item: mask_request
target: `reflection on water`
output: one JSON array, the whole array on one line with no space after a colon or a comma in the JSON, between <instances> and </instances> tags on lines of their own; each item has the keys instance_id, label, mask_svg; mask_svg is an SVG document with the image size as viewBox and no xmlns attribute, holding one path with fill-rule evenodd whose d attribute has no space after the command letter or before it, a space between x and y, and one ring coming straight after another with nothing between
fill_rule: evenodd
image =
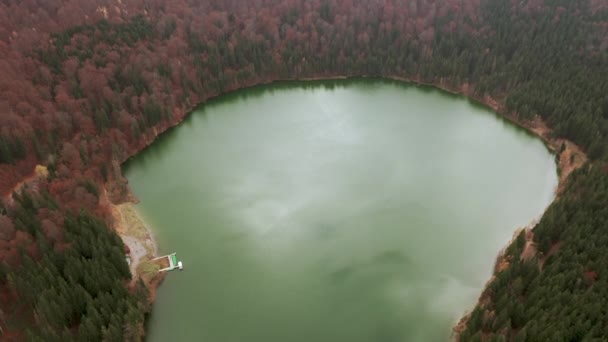
<instances>
[{"instance_id":1,"label":"reflection on water","mask_svg":"<svg viewBox=\"0 0 608 342\"><path fill-rule=\"evenodd\" d=\"M153 226L163 252L177 252L186 265L184 272L170 274L159 290L147 337L151 341L277 342L304 342L447 341L455 321L472 305L489 276L496 254L511 237L513 230L538 216L551 200L557 180L554 161L543 144L484 109L461 98L434 90L375 80L284 84L248 89L211 101L127 165L126 174L135 193L140 199L139 211Z\"/></svg>"}]
</instances>

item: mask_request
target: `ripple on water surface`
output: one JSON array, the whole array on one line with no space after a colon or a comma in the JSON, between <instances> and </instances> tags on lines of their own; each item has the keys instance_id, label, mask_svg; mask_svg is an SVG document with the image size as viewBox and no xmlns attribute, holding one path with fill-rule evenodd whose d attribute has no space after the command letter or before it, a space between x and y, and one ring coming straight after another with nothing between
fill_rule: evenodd
<instances>
[{"instance_id":1,"label":"ripple on water surface","mask_svg":"<svg viewBox=\"0 0 608 342\"><path fill-rule=\"evenodd\" d=\"M557 180L553 159L541 142L465 99L396 83L367 80L304 88L297 84L252 89L216 100L193 113L186 122L129 163L125 172L136 195L140 198L139 211L152 224L164 252L177 252L186 265L184 272L170 274L161 287L148 328L150 341L349 341L443 341L449 338L452 325L473 303L490 274L495 255L511 237L514 229L535 219L551 201Z\"/></svg>"}]
</instances>

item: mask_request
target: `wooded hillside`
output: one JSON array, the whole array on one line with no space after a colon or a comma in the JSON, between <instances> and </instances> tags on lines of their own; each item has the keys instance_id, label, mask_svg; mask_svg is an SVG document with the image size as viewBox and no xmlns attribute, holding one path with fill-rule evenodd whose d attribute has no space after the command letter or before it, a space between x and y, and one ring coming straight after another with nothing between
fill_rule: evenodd
<instances>
[{"instance_id":1,"label":"wooded hillside","mask_svg":"<svg viewBox=\"0 0 608 342\"><path fill-rule=\"evenodd\" d=\"M25 335L90 340L136 339L141 332L131 328L142 321L146 308L142 287L126 290L129 276L122 253L120 239L105 226L113 224L104 197L119 201L125 185L118 165L153 141L159 133L178 123L195 104L231 90L275 80L339 76L396 76L455 89L468 89L471 96L494 98L521 121L541 116L557 136L573 141L585 150L592 161L573 175L561 197L552 206L533 233L539 252L532 260L521 260L521 240L509 248L510 267L496 275L463 333L462 340L552 341L606 338L608 259L605 230L608 220L608 8L604 1L559 0L549 1L466 0L462 1L406 0L205 0L103 0L94 2L31 0L0 2L0 194L7 195L0 205L1 327L17 340ZM37 163L48 167L49 175L36 181L36 186L10 196L16 184L32 174ZM111 300L119 309L106 310Z\"/></svg>"}]
</instances>

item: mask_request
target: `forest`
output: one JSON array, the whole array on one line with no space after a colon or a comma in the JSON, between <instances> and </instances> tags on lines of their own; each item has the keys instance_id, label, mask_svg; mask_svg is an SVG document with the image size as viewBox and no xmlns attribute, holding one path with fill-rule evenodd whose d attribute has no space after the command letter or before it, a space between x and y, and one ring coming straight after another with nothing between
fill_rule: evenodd
<instances>
[{"instance_id":1,"label":"forest","mask_svg":"<svg viewBox=\"0 0 608 342\"><path fill-rule=\"evenodd\" d=\"M491 97L500 103L501 112L522 122L541 118L551 129L554 136L572 141L585 151L590 161L570 176L565 188L532 232L537 251L533 258L521 258L526 238L521 236L505 249L509 267L495 273L459 336L460 341L596 341L608 339L608 256L606 227L608 211L608 3L598 0L461 0L264 0L248 1L226 0L103 0L92 2L77 0L8 0L0 3L0 283L0 326L7 340L141 340L145 313L150 310L146 284L129 285L131 275L124 259L124 246L114 231L107 201L121 202L127 189L119 166L181 120L198 103L236 89L279 80L357 76L397 77L466 93L475 98ZM32 187L16 187L22 180L31 178L37 164L49 171Z\"/></svg>"}]
</instances>

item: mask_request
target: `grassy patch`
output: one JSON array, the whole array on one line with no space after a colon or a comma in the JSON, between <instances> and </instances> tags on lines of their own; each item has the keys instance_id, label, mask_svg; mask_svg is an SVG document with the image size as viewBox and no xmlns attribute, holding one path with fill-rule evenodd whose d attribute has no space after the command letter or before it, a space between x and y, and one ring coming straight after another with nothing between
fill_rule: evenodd
<instances>
[{"instance_id":1,"label":"grassy patch","mask_svg":"<svg viewBox=\"0 0 608 342\"><path fill-rule=\"evenodd\" d=\"M149 237L147 229L145 225L139 216L135 209L134 204L130 203L125 203L115 206L119 214L119 218L121 222L117 229L119 234L130 236L134 237L141 241L145 240Z\"/></svg>"},{"instance_id":2,"label":"grassy patch","mask_svg":"<svg viewBox=\"0 0 608 342\"><path fill-rule=\"evenodd\" d=\"M145 282L148 282L157 275L159 270L160 270L160 266L158 264L148 261L142 261L137 267L137 272L142 278Z\"/></svg>"}]
</instances>

